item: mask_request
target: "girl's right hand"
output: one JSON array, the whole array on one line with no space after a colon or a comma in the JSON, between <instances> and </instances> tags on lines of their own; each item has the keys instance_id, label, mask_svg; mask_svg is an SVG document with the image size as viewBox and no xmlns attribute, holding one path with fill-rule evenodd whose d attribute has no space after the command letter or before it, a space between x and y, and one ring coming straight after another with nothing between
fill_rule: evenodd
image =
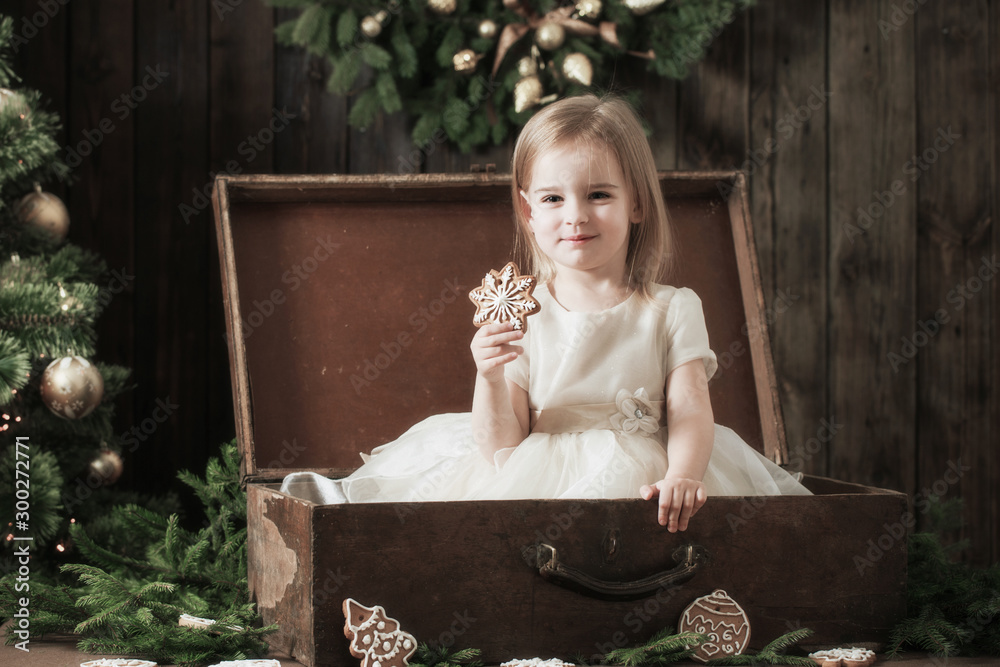
<instances>
[{"instance_id":1,"label":"girl's right hand","mask_svg":"<svg viewBox=\"0 0 1000 667\"><path fill-rule=\"evenodd\" d=\"M479 375L491 382L504 381L504 365L516 359L523 351L522 347L510 344L523 338L523 331L515 330L510 322L503 324L490 324L479 328L471 343L472 354L475 361Z\"/></svg>"}]
</instances>

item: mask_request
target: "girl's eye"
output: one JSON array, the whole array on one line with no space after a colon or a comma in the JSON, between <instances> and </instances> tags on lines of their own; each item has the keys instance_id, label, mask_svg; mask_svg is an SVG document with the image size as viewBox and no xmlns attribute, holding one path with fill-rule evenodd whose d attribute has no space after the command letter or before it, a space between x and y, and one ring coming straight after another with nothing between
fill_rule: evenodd
<instances>
[{"instance_id":1,"label":"girl's eye","mask_svg":"<svg viewBox=\"0 0 1000 667\"><path fill-rule=\"evenodd\" d=\"M604 199L609 197L610 195L608 193L601 191L597 192L595 192L591 194L591 198L596 199Z\"/></svg>"},{"instance_id":2,"label":"girl's eye","mask_svg":"<svg viewBox=\"0 0 1000 667\"><path fill-rule=\"evenodd\" d=\"M562 198L557 195L544 195L541 200L544 203L552 203L560 201Z\"/></svg>"}]
</instances>

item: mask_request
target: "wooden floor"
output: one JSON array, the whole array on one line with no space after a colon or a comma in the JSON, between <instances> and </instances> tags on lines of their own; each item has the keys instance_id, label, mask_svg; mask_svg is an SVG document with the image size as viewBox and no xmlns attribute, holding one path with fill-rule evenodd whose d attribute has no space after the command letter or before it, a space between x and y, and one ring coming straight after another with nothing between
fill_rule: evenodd
<instances>
[{"instance_id":1,"label":"wooden floor","mask_svg":"<svg viewBox=\"0 0 1000 667\"><path fill-rule=\"evenodd\" d=\"M56 639L41 641L30 641L28 652L21 651L12 646L0 645L0 666L7 667L78 667L84 663L103 658L112 658L121 656L103 656L79 652L76 648L76 637L67 636ZM300 663L285 656L277 655L268 656L278 660L283 667L303 667Z\"/></svg>"},{"instance_id":2,"label":"wooden floor","mask_svg":"<svg viewBox=\"0 0 1000 667\"><path fill-rule=\"evenodd\" d=\"M70 637L41 642L33 641L29 645L30 651L26 653L11 646L0 646L0 665L14 667L77 667L83 663L103 657L77 652L74 638ZM897 660L881 660L877 663L889 667L896 665L900 667L941 667L945 664L949 667L982 667L1000 665L1000 658L959 658L937 659L917 654L910 654ZM269 656L280 661L281 667L303 667L296 661L280 655ZM686 662L676 664L697 665L701 663Z\"/></svg>"}]
</instances>

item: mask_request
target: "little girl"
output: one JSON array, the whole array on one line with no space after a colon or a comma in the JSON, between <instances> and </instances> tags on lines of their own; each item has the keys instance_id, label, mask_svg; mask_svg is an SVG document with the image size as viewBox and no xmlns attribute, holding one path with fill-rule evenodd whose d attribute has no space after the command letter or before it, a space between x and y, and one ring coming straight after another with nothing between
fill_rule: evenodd
<instances>
[{"instance_id":1,"label":"little girl","mask_svg":"<svg viewBox=\"0 0 1000 667\"><path fill-rule=\"evenodd\" d=\"M561 100L540 111L525 126L514 149L512 183L519 249L530 257L540 311L529 319L526 334L508 324L482 326L470 346L477 371L472 413L436 415L421 422L394 441L375 449L362 467L345 479L333 481L306 472L287 477L282 490L322 502L348 502L539 498L656 498L658 522L672 532L684 529L709 495L809 494L793 477L751 448L730 429L714 424L707 383L718 367L711 351L700 300L690 289L654 284L671 249L668 220L652 155L639 121L625 101L588 95Z\"/></svg>"}]
</instances>

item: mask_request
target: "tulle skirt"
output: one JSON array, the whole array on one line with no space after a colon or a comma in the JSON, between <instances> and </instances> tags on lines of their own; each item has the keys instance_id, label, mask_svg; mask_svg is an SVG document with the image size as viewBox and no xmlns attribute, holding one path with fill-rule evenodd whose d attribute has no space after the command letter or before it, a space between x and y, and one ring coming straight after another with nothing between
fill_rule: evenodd
<instances>
[{"instance_id":1,"label":"tulle skirt","mask_svg":"<svg viewBox=\"0 0 1000 667\"><path fill-rule=\"evenodd\" d=\"M410 502L453 500L522 499L589 499L638 498L640 487L663 479L669 467L666 450L660 438L665 428L654 434L628 433L606 428L564 433L532 433L518 446L498 451L492 461L486 459L473 441L470 412L435 415L415 425L393 442L376 448L357 471L340 480L331 480L312 473L293 473L285 478L281 491L319 503ZM754 450L730 429L716 424L713 453L703 481L709 496L730 495L811 495L792 475Z\"/></svg>"}]
</instances>

